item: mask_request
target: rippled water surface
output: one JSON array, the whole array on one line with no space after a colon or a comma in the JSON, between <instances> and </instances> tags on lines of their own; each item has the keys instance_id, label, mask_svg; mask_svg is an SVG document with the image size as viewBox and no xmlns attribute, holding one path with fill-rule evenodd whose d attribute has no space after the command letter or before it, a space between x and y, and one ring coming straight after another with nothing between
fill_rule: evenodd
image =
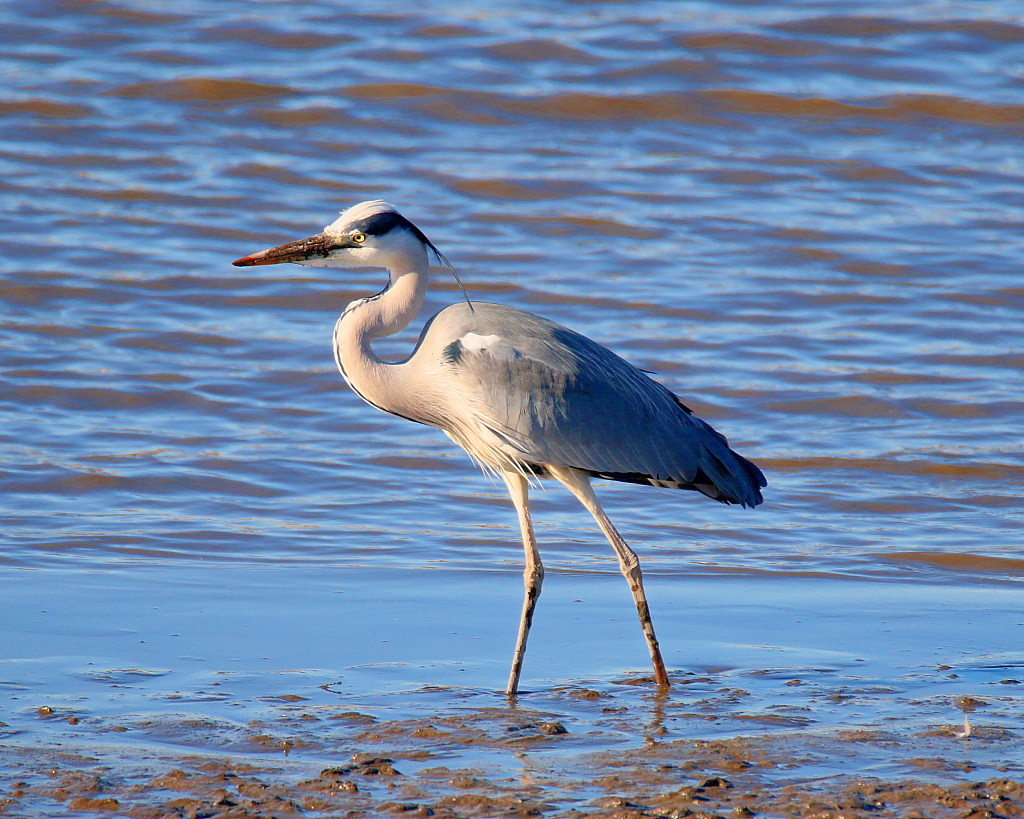
<instances>
[{"instance_id":1,"label":"rippled water surface","mask_svg":"<svg viewBox=\"0 0 1024 819\"><path fill-rule=\"evenodd\" d=\"M597 490L648 568L653 611L672 670L811 668L868 660L882 678L965 662L978 686L1021 675L1024 304L1024 17L1017 2L885 4L668 2L419 3L415 10L325 2L83 2L7 4L0 9L1 582L0 689L12 691L3 720L31 742L47 734L26 716L48 696L73 695L84 709L154 709L151 698L203 688L193 674L235 670L250 695L279 693L262 671L298 670L300 688L346 678L350 696L431 684L500 689L519 611L521 549L508 499L438 432L377 413L348 391L331 362L330 329L347 301L380 289L382 275L290 267L232 269L233 258L317 231L349 203L380 196L396 203L457 265L472 297L530 309L588 334L659 377L767 472L766 504L750 512L685 493L609 484ZM523 681L531 689L646 669L645 648L607 546L566 492L552 487L535 500L543 553L551 571ZM88 668L153 671L137 700L132 685L110 705ZM441 269L429 303L433 310L461 296ZM414 343L419 323L379 348L398 357ZM896 628L913 652L894 661L888 629Z\"/></svg>"}]
</instances>

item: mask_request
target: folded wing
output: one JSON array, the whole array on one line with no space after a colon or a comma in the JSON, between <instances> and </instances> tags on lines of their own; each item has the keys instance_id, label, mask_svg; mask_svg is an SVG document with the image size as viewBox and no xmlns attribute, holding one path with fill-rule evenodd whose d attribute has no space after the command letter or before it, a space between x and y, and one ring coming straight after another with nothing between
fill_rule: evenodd
<instances>
[{"instance_id":1,"label":"folded wing","mask_svg":"<svg viewBox=\"0 0 1024 819\"><path fill-rule=\"evenodd\" d=\"M759 489L767 484L762 473L754 464L731 449L725 437L694 415L672 392L606 348L580 334L527 313L504 308L474 317L487 328L466 331L444 349L447 366L462 372L475 387L475 411L491 431L513 448L524 463L542 471L545 464L571 466L608 479L697 490L721 502L755 506L763 500Z\"/></svg>"}]
</instances>

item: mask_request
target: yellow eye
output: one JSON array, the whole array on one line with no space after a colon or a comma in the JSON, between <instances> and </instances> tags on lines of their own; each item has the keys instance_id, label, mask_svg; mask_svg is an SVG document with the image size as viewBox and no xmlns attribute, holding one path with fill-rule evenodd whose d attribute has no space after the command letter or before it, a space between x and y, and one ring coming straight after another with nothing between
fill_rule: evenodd
<instances>
[{"instance_id":1,"label":"yellow eye","mask_svg":"<svg viewBox=\"0 0 1024 819\"><path fill-rule=\"evenodd\" d=\"M363 233L359 232L355 232L350 235L350 240L355 243L360 244L365 243L367 236Z\"/></svg>"}]
</instances>

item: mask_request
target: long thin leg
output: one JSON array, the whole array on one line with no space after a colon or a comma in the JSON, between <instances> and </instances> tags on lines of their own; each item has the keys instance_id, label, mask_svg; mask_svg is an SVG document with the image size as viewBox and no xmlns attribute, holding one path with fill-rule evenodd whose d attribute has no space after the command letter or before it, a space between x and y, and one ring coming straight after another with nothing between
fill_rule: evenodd
<instances>
[{"instance_id":1,"label":"long thin leg","mask_svg":"<svg viewBox=\"0 0 1024 819\"><path fill-rule=\"evenodd\" d=\"M590 484L589 475L576 469L548 465L549 471L571 491L593 516L615 551L618 558L621 571L628 582L636 605L653 664L657 684L664 689L669 688L669 679L654 630L644 589L639 560L636 554L628 545L614 526L602 508Z\"/></svg>"},{"instance_id":2,"label":"long thin leg","mask_svg":"<svg viewBox=\"0 0 1024 819\"><path fill-rule=\"evenodd\" d=\"M507 486L513 503L517 512L523 540L525 556L524 582L525 590L522 615L506 694L512 698L517 692L524 656L535 607L541 591L544 571L536 541L528 503L528 481L521 475L510 472L502 472L502 476Z\"/></svg>"}]
</instances>

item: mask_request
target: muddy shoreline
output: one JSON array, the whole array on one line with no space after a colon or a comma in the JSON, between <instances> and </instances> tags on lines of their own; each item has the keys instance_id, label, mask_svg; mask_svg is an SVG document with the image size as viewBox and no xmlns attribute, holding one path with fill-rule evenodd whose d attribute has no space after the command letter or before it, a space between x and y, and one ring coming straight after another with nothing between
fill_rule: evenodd
<instances>
[{"instance_id":1,"label":"muddy shoreline","mask_svg":"<svg viewBox=\"0 0 1024 819\"><path fill-rule=\"evenodd\" d=\"M193 753L155 743L132 743L130 726L95 719L95 737L80 732L47 745L19 743L16 732L1 743L0 815L15 817L99 815L142 817L362 817L396 815L452 817L530 816L674 817L1024 817L1024 771L1014 730L978 722L967 737L959 725L945 725L913 731L899 725L820 730L790 726L722 739L679 737L659 719L660 710L632 709L599 691L576 687L565 694L617 720L621 735L611 740L608 722L582 723L577 714L519 707L451 709L418 719L381 720L368 713L291 702L280 719L247 724L249 752L211 752L220 739L211 725L192 725L208 747ZM66 723L78 718L50 709L38 718Z\"/></svg>"}]
</instances>

